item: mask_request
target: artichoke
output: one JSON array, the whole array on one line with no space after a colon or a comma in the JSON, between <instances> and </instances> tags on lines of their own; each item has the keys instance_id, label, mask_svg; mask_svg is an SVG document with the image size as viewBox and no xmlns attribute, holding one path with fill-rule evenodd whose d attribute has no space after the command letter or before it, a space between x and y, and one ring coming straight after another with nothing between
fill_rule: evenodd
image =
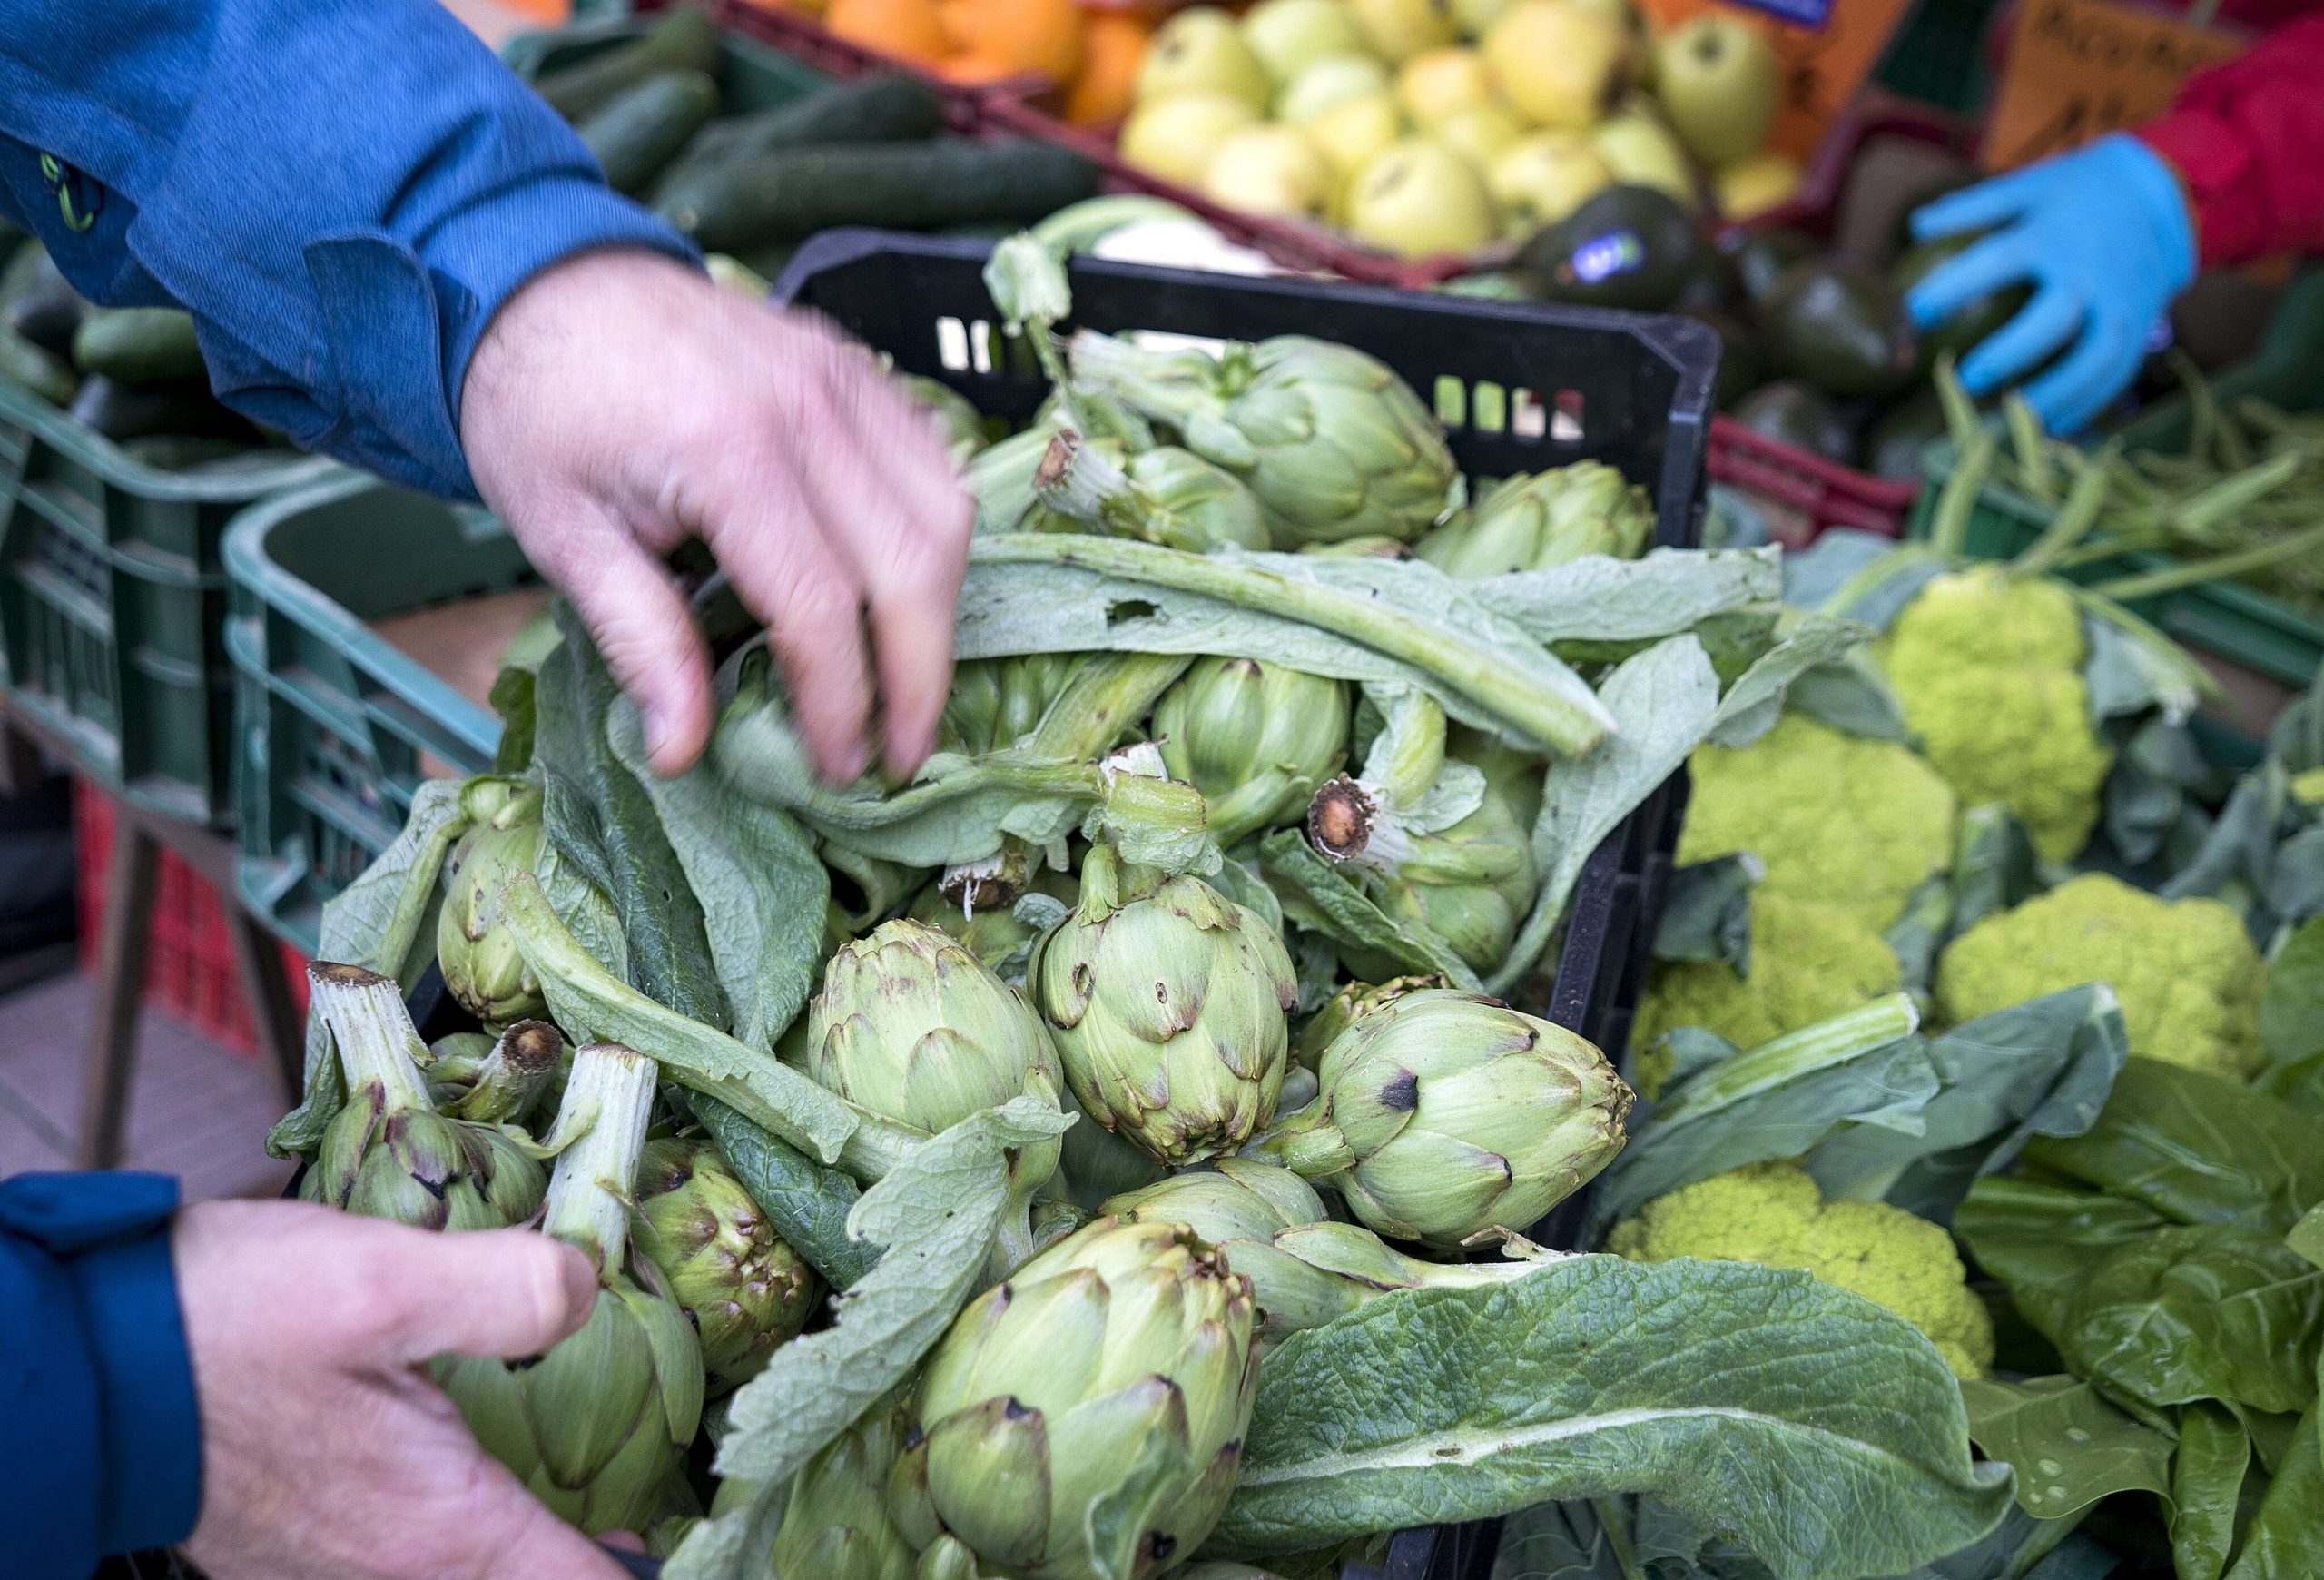
<instances>
[{"instance_id":1,"label":"artichoke","mask_svg":"<svg viewBox=\"0 0 2324 1580\"><path fill-rule=\"evenodd\" d=\"M497 1038L483 1037L485 1047L480 1056L465 1042L454 1051L439 1053L427 1072L430 1096L442 1111L455 1118L493 1124L527 1122L557 1081L567 1049L555 1025L538 1020L520 1020L507 1026Z\"/></svg>"},{"instance_id":2,"label":"artichoke","mask_svg":"<svg viewBox=\"0 0 2324 1580\"><path fill-rule=\"evenodd\" d=\"M1538 474L1520 474L1497 484L1472 508L1426 537L1417 545L1417 555L1455 578L1472 578L1521 571L1544 570L1591 553L1632 559L1644 552L1653 534L1654 514L1649 496L1605 463L1587 460Z\"/></svg>"},{"instance_id":3,"label":"artichoke","mask_svg":"<svg viewBox=\"0 0 2324 1580\"><path fill-rule=\"evenodd\" d=\"M1163 1163L1181 1165L1235 1150L1273 1117L1288 1053L1285 1014L1296 1001L1296 976L1279 936L1262 918L1196 879L1127 863L1102 844L1085 857L1078 909L1038 943L1028 968L1028 991L1055 1035L1068 1084L1085 1112Z\"/></svg>"},{"instance_id":4,"label":"artichoke","mask_svg":"<svg viewBox=\"0 0 2324 1580\"><path fill-rule=\"evenodd\" d=\"M1412 992L1358 1015L1324 1051L1317 1099L1278 1122L1252 1152L1334 1187L1359 1221L1381 1234L1448 1251L1495 1226L1521 1231L1597 1173L1621 1148L1631 1094L1600 1050L1576 1034L1481 995L1433 989Z\"/></svg>"},{"instance_id":5,"label":"artichoke","mask_svg":"<svg viewBox=\"0 0 2324 1580\"><path fill-rule=\"evenodd\" d=\"M1332 774L1346 747L1352 718L1348 690L1344 682L1250 658L1210 657L1200 659L1159 699L1153 724L1170 777L1195 785L1206 800L1209 834L1222 848L1296 815L1318 783Z\"/></svg>"},{"instance_id":6,"label":"artichoke","mask_svg":"<svg viewBox=\"0 0 2324 1580\"><path fill-rule=\"evenodd\" d=\"M541 1167L519 1142L494 1126L440 1115L430 1100L416 1061L426 1054L394 981L358 967L318 962L309 967L311 1012L328 1022L345 1080L347 1101L325 1131L300 1190L302 1199L430 1229L495 1229L523 1221L538 1208L544 1189Z\"/></svg>"},{"instance_id":7,"label":"artichoke","mask_svg":"<svg viewBox=\"0 0 2324 1580\"><path fill-rule=\"evenodd\" d=\"M1272 540L1267 518L1251 489L1236 476L1187 449L1162 445L1118 459L1105 451L1115 447L1089 442L1069 429L1054 436L1035 474L1035 491L1047 508L1090 530L1196 552L1228 547L1265 549Z\"/></svg>"},{"instance_id":8,"label":"artichoke","mask_svg":"<svg viewBox=\"0 0 2324 1580\"><path fill-rule=\"evenodd\" d=\"M927 1361L911 1404L911 1427L889 1484L889 1511L907 1540L922 1548L950 1534L986 1564L1028 1580L1095 1580L1104 1575L1156 1575L1196 1549L1232 1494L1257 1378L1250 1281L1230 1271L1223 1256L1176 1224L1128 1224L1103 1218L1038 1256L964 1308ZM1174 1452L1149 1499L1150 1524L1118 1533L1119 1549L1098 1554L1089 1545L1108 1525L1088 1518L1093 1504L1118 1492L1136 1474L1156 1475L1156 1440Z\"/></svg>"},{"instance_id":9,"label":"artichoke","mask_svg":"<svg viewBox=\"0 0 2324 1580\"><path fill-rule=\"evenodd\" d=\"M1406 1256L1389 1248L1366 1229L1327 1220L1323 1201L1306 1182L1286 1170L1250 1159L1225 1159L1204 1170L1189 1170L1107 1201L1102 1210L1129 1222L1177 1222L1224 1253L1230 1266L1252 1281L1261 1338L1274 1341L1293 1331L1321 1326L1372 1299L1399 1289L1476 1286L1510 1281L1547 1265L1548 1258L1495 1263L1433 1263Z\"/></svg>"},{"instance_id":10,"label":"artichoke","mask_svg":"<svg viewBox=\"0 0 2324 1580\"><path fill-rule=\"evenodd\" d=\"M1325 1049L1358 1015L1415 992L1450 987L1449 982L1439 973L1392 977L1376 983L1355 980L1344 984L1302 1024L1291 1052L1295 1062L1310 1070L1317 1066Z\"/></svg>"},{"instance_id":11,"label":"artichoke","mask_svg":"<svg viewBox=\"0 0 2324 1580\"><path fill-rule=\"evenodd\" d=\"M873 1409L828 1444L795 1476L771 1554L773 1575L785 1580L912 1580L917 1555L888 1516L886 1485L903 1441L905 1427L901 1408Z\"/></svg>"},{"instance_id":12,"label":"artichoke","mask_svg":"<svg viewBox=\"0 0 2324 1580\"><path fill-rule=\"evenodd\" d=\"M1042 654L1002 658L962 661L957 665L940 719L940 749L979 756L1010 746L1036 729L1046 711L1078 669L1081 654Z\"/></svg>"},{"instance_id":13,"label":"artichoke","mask_svg":"<svg viewBox=\"0 0 2324 1580\"><path fill-rule=\"evenodd\" d=\"M1534 899L1538 882L1530 834L1499 796L1488 792L1476 810L1443 831L1420 842L1420 856L1445 858L1458 874L1475 873L1475 881L1445 880L1419 859L1411 859L1378 886L1382 910L1396 921L1422 923L1443 940L1466 964L1483 974L1501 967Z\"/></svg>"},{"instance_id":14,"label":"artichoke","mask_svg":"<svg viewBox=\"0 0 2324 1580\"><path fill-rule=\"evenodd\" d=\"M1299 336L1278 336L1257 344L1232 343L1215 360L1196 352L1157 352L1085 329L1071 342L1072 365L1078 380L1177 430L1187 448L1246 480L1265 509L1278 548L1372 536L1414 540L1442 515L1457 469L1439 428L1413 391L1386 365L1353 349Z\"/></svg>"},{"instance_id":15,"label":"artichoke","mask_svg":"<svg viewBox=\"0 0 2324 1580\"><path fill-rule=\"evenodd\" d=\"M828 962L822 988L809 1005L803 1069L821 1085L876 1114L931 1134L1023 1094L1057 1103L1063 1082L1058 1052L1038 1015L974 955L935 926L896 919L842 946ZM1054 1141L1025 1149L1011 1160L1020 1208L1055 1170L1059 1144ZM1019 1212L1003 1249L1017 1258L1030 1250Z\"/></svg>"},{"instance_id":16,"label":"artichoke","mask_svg":"<svg viewBox=\"0 0 2324 1580\"><path fill-rule=\"evenodd\" d=\"M577 1051L556 1139L565 1142L550 1181L543 1229L592 1254L601 1279L595 1306L583 1328L537 1358L438 1357L435 1375L479 1442L554 1513L588 1534L648 1528L698 1427L704 1388L701 1349L693 1324L663 1289L651 1263L631 1260L627 1225L657 1073L654 1061L616 1044L592 1044Z\"/></svg>"},{"instance_id":17,"label":"artichoke","mask_svg":"<svg viewBox=\"0 0 2324 1580\"><path fill-rule=\"evenodd\" d=\"M546 1014L547 1009L540 990L512 938L495 924L499 893L516 873L535 871L544 844L540 790L498 779L478 779L464 789L462 801L472 825L455 846L448 864L448 894L439 916L437 939L438 958L448 991L474 1016L491 1026Z\"/></svg>"},{"instance_id":18,"label":"artichoke","mask_svg":"<svg viewBox=\"0 0 2324 1580\"><path fill-rule=\"evenodd\" d=\"M775 1348L798 1334L815 1310L818 1281L804 1261L781 1239L714 1145L705 1141L648 1141L640 1158L637 1193L639 1218L633 1229L637 1251L654 1265L675 1302L692 1318L700 1338L704 1367L715 1392L736 1387L763 1370Z\"/></svg>"}]
</instances>

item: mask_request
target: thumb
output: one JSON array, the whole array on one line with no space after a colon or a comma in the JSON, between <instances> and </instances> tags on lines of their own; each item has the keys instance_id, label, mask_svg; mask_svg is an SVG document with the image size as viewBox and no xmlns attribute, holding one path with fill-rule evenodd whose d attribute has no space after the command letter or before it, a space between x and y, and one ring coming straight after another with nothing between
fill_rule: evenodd
<instances>
[{"instance_id":1,"label":"thumb","mask_svg":"<svg viewBox=\"0 0 2324 1580\"><path fill-rule=\"evenodd\" d=\"M443 1353L513 1358L539 1354L579 1328L593 1310L598 1288L596 1272L586 1257L570 1245L529 1229L513 1229L488 1231L414 1232L381 1245L370 1283L377 1294L373 1333L392 1363L411 1366Z\"/></svg>"}]
</instances>

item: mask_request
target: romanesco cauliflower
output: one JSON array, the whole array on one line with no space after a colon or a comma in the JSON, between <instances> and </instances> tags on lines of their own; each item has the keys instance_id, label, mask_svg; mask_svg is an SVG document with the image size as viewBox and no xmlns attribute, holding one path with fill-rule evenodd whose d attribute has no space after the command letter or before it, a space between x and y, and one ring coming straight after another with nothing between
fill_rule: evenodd
<instances>
[{"instance_id":1,"label":"romanesco cauliflower","mask_svg":"<svg viewBox=\"0 0 2324 1580\"><path fill-rule=\"evenodd\" d=\"M1964 1266L1946 1229L1886 1203L1849 1200L1825 1202L1813 1179L1796 1163L1772 1160L1718 1175L1649 1201L1612 1230L1606 1249L1634 1260L1662 1260L1689 1256L1797 1269L1876 1301L1922 1329L1957 1377L1983 1378L1992 1367L1995 1345L1990 1318L1980 1299L1966 1288Z\"/></svg>"},{"instance_id":2,"label":"romanesco cauliflower","mask_svg":"<svg viewBox=\"0 0 2324 1580\"><path fill-rule=\"evenodd\" d=\"M2266 1062L2256 1023L2264 968L2240 917L2230 906L2205 897L2167 901L2104 874L2088 874L1979 923L1947 947L1939 962L1935 987L1939 1015L1956 1024L2048 993L2094 981L2110 983L2121 1002L2131 1053L2248 1080Z\"/></svg>"},{"instance_id":3,"label":"romanesco cauliflower","mask_svg":"<svg viewBox=\"0 0 2324 1580\"><path fill-rule=\"evenodd\" d=\"M1780 894L1845 908L1874 932L1892 924L1922 882L1950 866L1957 808L1952 791L1933 766L1900 744L1846 735L1802 715L1791 714L1753 746L1738 749L1705 746L1690 757L1692 790L1677 859L1687 865L1746 850L1759 857L1767 872L1753 898Z\"/></svg>"},{"instance_id":4,"label":"romanesco cauliflower","mask_svg":"<svg viewBox=\"0 0 2324 1580\"><path fill-rule=\"evenodd\" d=\"M1683 1026L1701 1027L1747 1050L1867 1002L1899 987L1900 963L1882 937L1849 910L1767 892L1762 884L1751 895L1751 972L1741 977L1725 962L1663 962L1656 964L1638 1012L1632 1045L1646 1050L1666 1032ZM1641 1080L1652 1079L1642 1062Z\"/></svg>"},{"instance_id":5,"label":"romanesco cauliflower","mask_svg":"<svg viewBox=\"0 0 2324 1580\"><path fill-rule=\"evenodd\" d=\"M2084 646L2077 607L2063 586L2037 578L2013 578L2000 566L1983 566L1935 577L1900 613L1877 654L1925 754L1966 806L2004 804L2023 822L2037 854L2052 861L2068 860L2082 849L2099 816L2099 792L2112 764L2112 752L2093 726L2082 670Z\"/></svg>"}]
</instances>

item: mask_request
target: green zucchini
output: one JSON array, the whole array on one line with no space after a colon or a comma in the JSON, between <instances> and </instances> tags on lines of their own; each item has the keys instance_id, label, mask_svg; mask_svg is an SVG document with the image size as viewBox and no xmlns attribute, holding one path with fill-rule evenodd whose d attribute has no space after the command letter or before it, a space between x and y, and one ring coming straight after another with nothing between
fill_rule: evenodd
<instances>
[{"instance_id":1,"label":"green zucchini","mask_svg":"<svg viewBox=\"0 0 2324 1580\"><path fill-rule=\"evenodd\" d=\"M715 113L719 96L714 81L702 71L662 72L626 90L581 123L577 131L616 191L633 194L646 187Z\"/></svg>"},{"instance_id":2,"label":"green zucchini","mask_svg":"<svg viewBox=\"0 0 2324 1580\"><path fill-rule=\"evenodd\" d=\"M84 318L73 340L73 361L85 374L101 375L124 385L138 386L202 379L205 368L191 316L183 311L165 308L95 309Z\"/></svg>"},{"instance_id":3,"label":"green zucchini","mask_svg":"<svg viewBox=\"0 0 2324 1580\"><path fill-rule=\"evenodd\" d=\"M830 85L804 98L759 113L716 122L703 132L664 175L655 193L655 207L682 229L690 229L701 213L720 214L733 202L732 193L750 185L749 166L773 151L822 144L921 142L943 127L942 105L930 88L912 79L891 73Z\"/></svg>"},{"instance_id":4,"label":"green zucchini","mask_svg":"<svg viewBox=\"0 0 2324 1580\"><path fill-rule=\"evenodd\" d=\"M838 226L856 225L924 231L970 224L1026 224L1096 193L1098 173L1088 160L1067 150L1029 141L850 144L777 151L737 163L719 205L694 212L690 228L698 245L741 255Z\"/></svg>"},{"instance_id":5,"label":"green zucchini","mask_svg":"<svg viewBox=\"0 0 2324 1580\"><path fill-rule=\"evenodd\" d=\"M615 98L648 78L663 72L690 70L714 72L721 60L717 27L699 11L683 6L667 12L637 38L572 65L540 76L534 84L537 92L566 120L576 124L606 107Z\"/></svg>"},{"instance_id":6,"label":"green zucchini","mask_svg":"<svg viewBox=\"0 0 2324 1580\"><path fill-rule=\"evenodd\" d=\"M62 407L73 401L77 381L72 369L64 360L9 330L0 327L0 379L18 384L52 404Z\"/></svg>"},{"instance_id":7,"label":"green zucchini","mask_svg":"<svg viewBox=\"0 0 2324 1580\"><path fill-rule=\"evenodd\" d=\"M44 250L36 249L30 279L0 314L0 322L40 348L60 357L70 356L74 337L83 318L94 309L66 280Z\"/></svg>"}]
</instances>

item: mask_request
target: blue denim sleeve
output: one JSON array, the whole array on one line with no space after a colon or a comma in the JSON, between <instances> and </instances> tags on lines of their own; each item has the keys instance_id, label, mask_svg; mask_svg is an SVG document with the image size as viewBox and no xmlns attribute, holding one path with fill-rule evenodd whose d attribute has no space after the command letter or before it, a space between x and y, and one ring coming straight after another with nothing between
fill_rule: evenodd
<instances>
[{"instance_id":1,"label":"blue denim sleeve","mask_svg":"<svg viewBox=\"0 0 2324 1580\"><path fill-rule=\"evenodd\" d=\"M103 1555L162 1545L182 1539L193 1527L200 1502L200 1437L192 1375L174 1282L168 1226L178 1203L175 1180L153 1174L26 1174L0 1181L0 1572L16 1580L84 1580Z\"/></svg>"},{"instance_id":2,"label":"blue denim sleeve","mask_svg":"<svg viewBox=\"0 0 2324 1580\"><path fill-rule=\"evenodd\" d=\"M611 192L580 139L435 0L0 0L0 209L34 231L77 288L100 302L181 304L192 311L220 398L300 444L436 493L474 492L458 442L458 397L470 354L497 306L543 267L582 250L631 245L692 259L691 245L645 210Z\"/></svg>"}]
</instances>

